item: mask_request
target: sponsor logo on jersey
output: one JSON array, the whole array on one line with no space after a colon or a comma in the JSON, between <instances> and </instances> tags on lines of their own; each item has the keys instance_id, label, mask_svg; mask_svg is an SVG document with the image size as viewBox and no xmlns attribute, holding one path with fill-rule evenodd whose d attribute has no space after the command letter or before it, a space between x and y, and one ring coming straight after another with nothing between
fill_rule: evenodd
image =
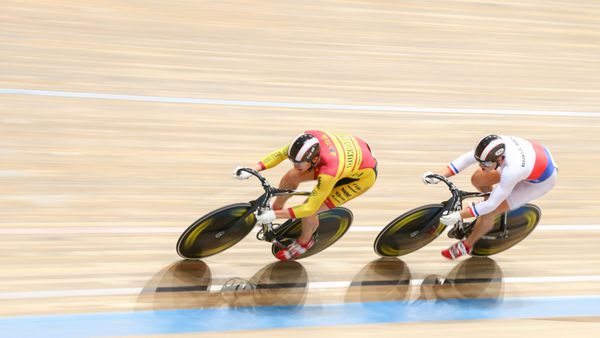
<instances>
[{"instance_id":1,"label":"sponsor logo on jersey","mask_svg":"<svg viewBox=\"0 0 600 338\"><path fill-rule=\"evenodd\" d=\"M351 194L345 189L347 188L342 188L341 190L344 194L346 197L351 197Z\"/></svg>"},{"instance_id":2,"label":"sponsor logo on jersey","mask_svg":"<svg viewBox=\"0 0 600 338\"><path fill-rule=\"evenodd\" d=\"M320 139L324 142L330 156L337 156L337 152L335 147L333 143L329 137L327 135L323 134Z\"/></svg>"},{"instance_id":3,"label":"sponsor logo on jersey","mask_svg":"<svg viewBox=\"0 0 600 338\"><path fill-rule=\"evenodd\" d=\"M341 137L342 144L347 155L346 169L349 169L353 167L356 160L356 151L354 147L354 145L350 137L348 136L343 136L345 137Z\"/></svg>"}]
</instances>

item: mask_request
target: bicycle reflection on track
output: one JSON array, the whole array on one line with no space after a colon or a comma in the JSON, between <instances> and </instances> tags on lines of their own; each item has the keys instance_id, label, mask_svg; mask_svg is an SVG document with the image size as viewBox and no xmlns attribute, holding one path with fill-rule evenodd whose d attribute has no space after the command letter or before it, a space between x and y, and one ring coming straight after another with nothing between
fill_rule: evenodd
<instances>
[{"instance_id":1,"label":"bicycle reflection on track","mask_svg":"<svg viewBox=\"0 0 600 338\"><path fill-rule=\"evenodd\" d=\"M210 292L212 281L211 271L207 264L201 261L192 261L182 260L168 266L157 273L147 284L138 296L136 310L152 310L195 308L218 308L222 307L252 309L258 310L266 306L285 306L286 311L293 311L301 309L306 299L308 280L308 274L302 265L297 262L275 262L264 267L257 272L248 280L236 277L223 281L219 291Z\"/></svg>"},{"instance_id":2,"label":"bicycle reflection on track","mask_svg":"<svg viewBox=\"0 0 600 338\"><path fill-rule=\"evenodd\" d=\"M217 307L221 301L212 293L206 292L209 290L212 280L212 275L210 269L207 264L201 261L192 261L182 260L171 264L158 272L153 277L146 285L138 296L136 304L136 310L152 310L175 309Z\"/></svg>"},{"instance_id":3,"label":"bicycle reflection on track","mask_svg":"<svg viewBox=\"0 0 600 338\"><path fill-rule=\"evenodd\" d=\"M369 263L365 266L356 274L346 292L345 299L346 303L357 302L396 301L407 300L409 293L411 276L409 268L402 260L395 258L380 258Z\"/></svg>"},{"instance_id":4,"label":"bicycle reflection on track","mask_svg":"<svg viewBox=\"0 0 600 338\"><path fill-rule=\"evenodd\" d=\"M137 310L153 310L197 308L230 308L259 312L263 308L270 306L281 306L281 311L299 311L305 304L309 286L308 273L299 262L277 262L264 266L248 280L236 277L223 281L221 286L212 286L220 290L211 292L212 277L210 269L207 264L201 261L189 261L183 260L172 264L163 269L154 276L139 295L137 301ZM500 301L503 293L502 270L494 260L486 257L472 257L457 264L447 276L433 275L426 276L420 284L419 297L410 297L410 293L416 289L409 268L402 260L395 258L380 258L365 265L355 276L346 290L344 298L345 303L393 301L407 301L414 298L415 302L424 301L446 301L468 299L485 299L490 305Z\"/></svg>"},{"instance_id":5,"label":"bicycle reflection on track","mask_svg":"<svg viewBox=\"0 0 600 338\"><path fill-rule=\"evenodd\" d=\"M268 265L260 270L248 281L238 278L234 278L225 282L220 292L222 298L230 308L236 308L251 309L258 311L267 306L284 306L280 311L297 311L301 309L305 302L308 290L308 275L304 267L298 262L290 261L292 262L276 262Z\"/></svg>"},{"instance_id":6,"label":"bicycle reflection on track","mask_svg":"<svg viewBox=\"0 0 600 338\"><path fill-rule=\"evenodd\" d=\"M502 298L503 288L502 280L503 274L501 269L494 260L486 257L472 257L461 262L445 277L438 275L429 275L423 279L417 300L439 300L474 299L484 299L496 302ZM396 258L381 258L367 264L354 278L346 293L345 302L352 302L406 301L410 298L411 282L412 277L409 268L403 261Z\"/></svg>"},{"instance_id":7,"label":"bicycle reflection on track","mask_svg":"<svg viewBox=\"0 0 600 338\"><path fill-rule=\"evenodd\" d=\"M429 275L425 277L421 285L419 299L424 300L477 299L484 299L494 303L501 301L503 293L503 273L499 265L493 260L487 257L471 257L457 265L445 278L438 275Z\"/></svg>"}]
</instances>

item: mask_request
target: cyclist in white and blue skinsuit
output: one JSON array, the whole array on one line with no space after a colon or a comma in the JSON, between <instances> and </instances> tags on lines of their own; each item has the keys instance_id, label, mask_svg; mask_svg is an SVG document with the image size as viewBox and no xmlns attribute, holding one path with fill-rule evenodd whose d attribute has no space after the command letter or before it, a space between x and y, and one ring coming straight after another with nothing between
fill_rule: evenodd
<instances>
[{"instance_id":1,"label":"cyclist in white and blue skinsuit","mask_svg":"<svg viewBox=\"0 0 600 338\"><path fill-rule=\"evenodd\" d=\"M487 135L479 141L475 149L462 155L450 163L441 173L444 177L450 177L457 174L476 162L480 163L479 167L471 178L472 183L480 192L491 192L486 200L473 204L461 211L451 213L440 218L441 223L452 226L464 218L474 217L478 218L473 230L467 239L461 241L442 251L443 256L452 260L466 254L470 254L474 243L492 229L495 216L506 211L513 210L545 194L553 188L556 182L558 169L548 149L538 143L513 136ZM434 178L427 177L432 172L425 172L421 179L427 184L434 184L440 182Z\"/></svg>"}]
</instances>

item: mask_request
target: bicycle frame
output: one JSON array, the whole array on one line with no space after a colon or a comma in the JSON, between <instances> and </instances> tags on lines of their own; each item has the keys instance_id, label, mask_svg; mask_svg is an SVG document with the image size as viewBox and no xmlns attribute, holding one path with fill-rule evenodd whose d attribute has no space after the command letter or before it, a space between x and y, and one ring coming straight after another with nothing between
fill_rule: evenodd
<instances>
[{"instance_id":1,"label":"bicycle frame","mask_svg":"<svg viewBox=\"0 0 600 338\"><path fill-rule=\"evenodd\" d=\"M240 174L241 171L247 172L258 178L265 192L259 197L256 200L250 201L251 207L238 221L233 223L232 225L221 231L223 234L230 229L235 227L238 223L243 221L251 213L258 211L259 215L270 208L270 202L273 197L287 195L307 196L311 194L311 192L276 188L272 187L266 179L256 170L249 168L239 168L236 174ZM257 239L262 241L273 242L282 247L284 247L275 236L275 230L272 223L267 224L263 224L261 229L257 234Z\"/></svg>"},{"instance_id":2,"label":"bicycle frame","mask_svg":"<svg viewBox=\"0 0 600 338\"><path fill-rule=\"evenodd\" d=\"M462 210L462 205L464 200L470 198L484 197L489 196L489 193L463 191L457 188L455 184L450 181L444 176L436 174L428 175L445 183L449 189L452 195L450 199L442 203L444 206L443 212L453 212ZM475 222L471 222L465 226L465 225L462 219L454 225L452 231L460 235L459 237L464 236L471 228ZM506 238L508 234L506 219L506 212L501 215L501 232L500 236L482 236L483 239L489 239Z\"/></svg>"}]
</instances>

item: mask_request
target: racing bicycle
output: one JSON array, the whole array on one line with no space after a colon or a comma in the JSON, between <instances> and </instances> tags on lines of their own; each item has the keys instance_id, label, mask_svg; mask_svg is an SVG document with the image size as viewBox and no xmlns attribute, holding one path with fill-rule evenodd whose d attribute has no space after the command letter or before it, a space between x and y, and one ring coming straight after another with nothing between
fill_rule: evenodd
<instances>
[{"instance_id":1,"label":"racing bicycle","mask_svg":"<svg viewBox=\"0 0 600 338\"><path fill-rule=\"evenodd\" d=\"M236 244L250 233L256 224L255 212L261 213L270 208L270 201L274 196L288 195L309 196L310 192L276 188L271 186L265 178L258 172L250 168L242 168L237 171L245 171L258 178L264 190L263 194L255 200L244 203L231 204L210 212L192 223L181 235L176 246L177 253L183 258L195 260L204 258L222 252ZM337 207L319 213L319 227L313 235L316 244L296 259L304 258L315 254L329 247L342 237L348 230L353 220L353 215L351 211L343 207ZM261 226L256 235L256 239L272 243L272 255L285 248L301 234L301 219L291 218L280 224L265 224Z\"/></svg>"},{"instance_id":2,"label":"racing bicycle","mask_svg":"<svg viewBox=\"0 0 600 338\"><path fill-rule=\"evenodd\" d=\"M484 198L490 193L468 192L460 190L444 176L433 174L428 176L436 178L445 183L451 192L452 197L443 203L425 205L409 211L399 216L389 223L378 235L374 243L374 251L381 256L388 257L401 256L416 251L431 242L448 227L439 221L440 217L444 214L462 210L463 200L470 198ZM473 245L472 256L488 256L502 252L517 244L531 233L537 225L541 217L541 209L533 204L526 204L520 208L503 213L495 218L492 230ZM467 238L472 231L476 220L471 222L465 222L461 220L448 231L448 237L461 240Z\"/></svg>"}]
</instances>

